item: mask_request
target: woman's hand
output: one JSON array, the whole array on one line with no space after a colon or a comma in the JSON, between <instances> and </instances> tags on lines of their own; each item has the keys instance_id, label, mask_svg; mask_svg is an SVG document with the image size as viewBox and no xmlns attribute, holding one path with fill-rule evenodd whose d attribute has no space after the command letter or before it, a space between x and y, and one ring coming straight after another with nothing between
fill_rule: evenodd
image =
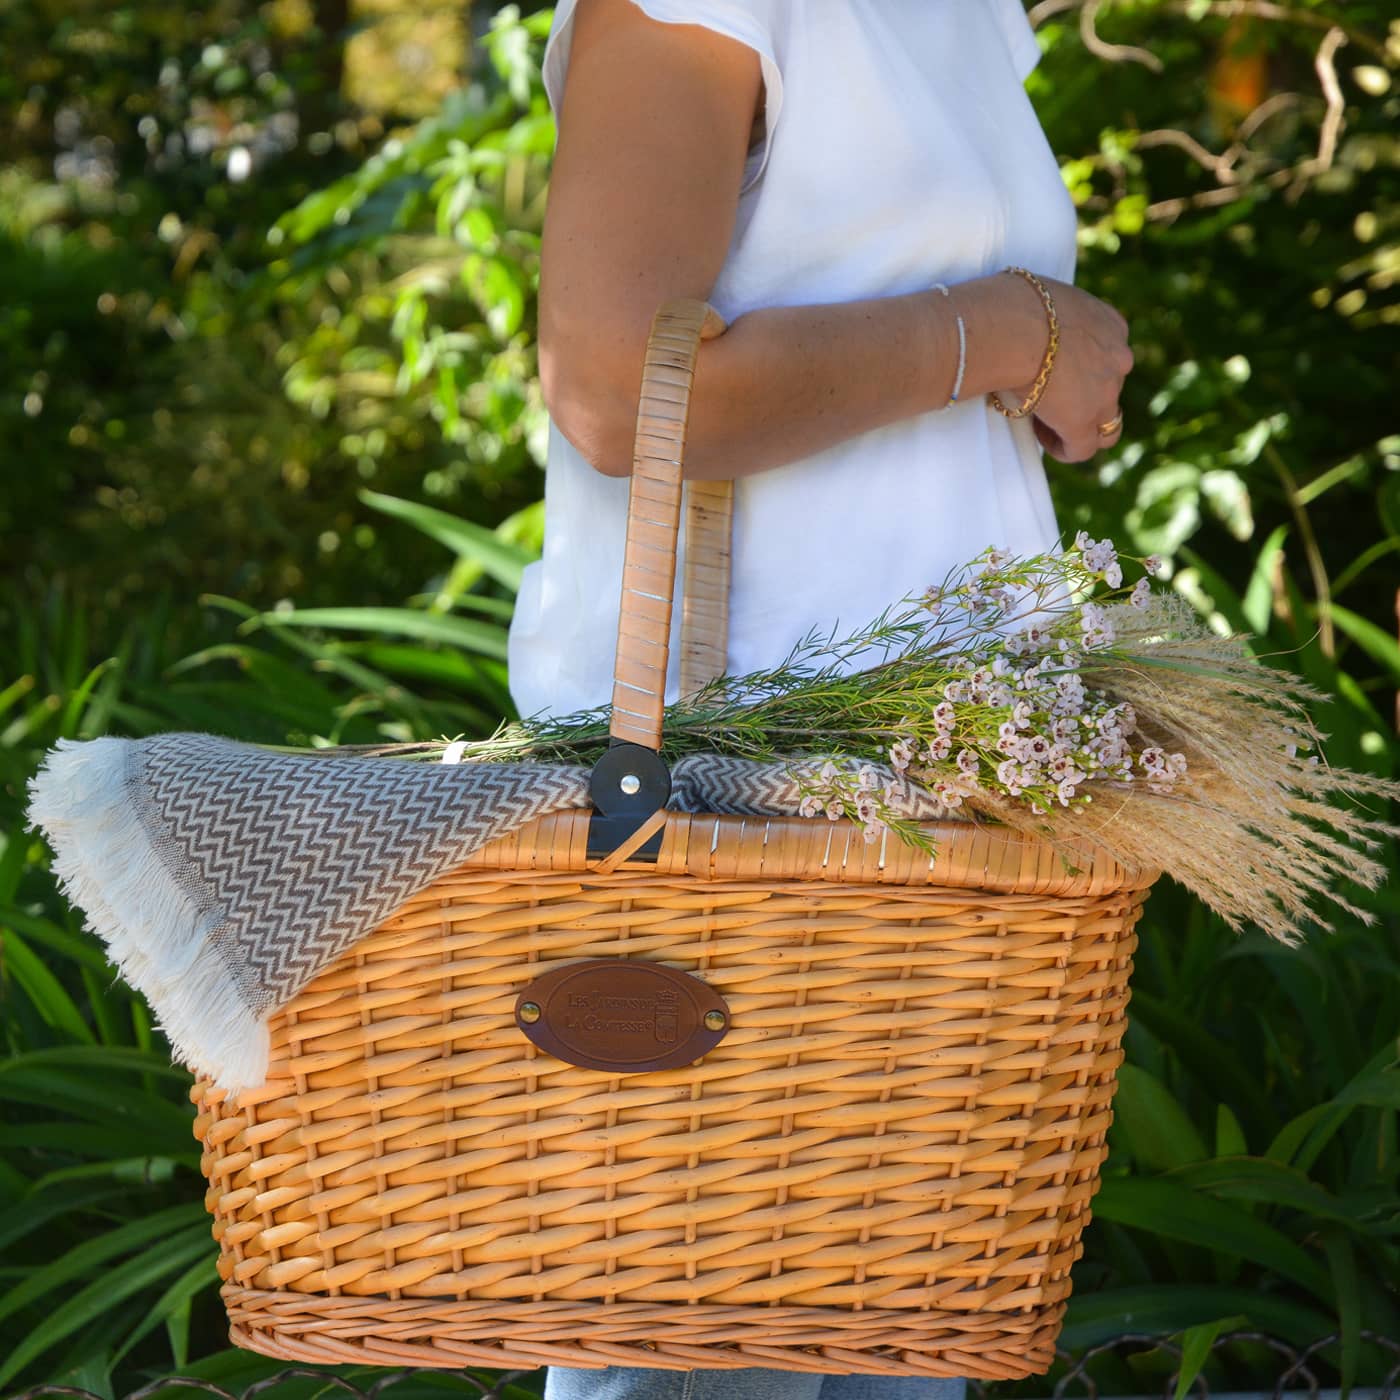
<instances>
[{"instance_id":1,"label":"woman's hand","mask_svg":"<svg viewBox=\"0 0 1400 1400\"><path fill-rule=\"evenodd\" d=\"M1042 278L1053 300L1060 329L1060 346L1043 394L1032 416L1037 438L1050 454L1063 461L1083 461L1119 440L1121 424L1107 435L1099 427L1116 419L1121 386L1133 363L1126 321L1112 306L1075 286L1049 278ZM1045 355L1049 331L1045 307L1034 287L1018 274L997 273L952 288L957 309L965 314L968 330L968 369L965 393L997 393L1004 406L1015 409L1029 394Z\"/></svg>"},{"instance_id":2,"label":"woman's hand","mask_svg":"<svg viewBox=\"0 0 1400 1400\"><path fill-rule=\"evenodd\" d=\"M1037 438L1051 455L1062 461L1082 461L1119 441L1122 423L1106 434L1100 428L1119 418L1121 387L1135 360L1128 345L1129 326L1117 309L1079 288L1053 279L1042 278L1053 300L1060 329L1060 346L1043 394L1033 414ZM1042 357L1049 333L1043 303L1026 280L1014 274L1006 280L1020 282L1025 295L1020 299L1043 323L1039 341ZM1011 409L1024 400L1034 383L1033 378L1001 395L1002 402Z\"/></svg>"}]
</instances>

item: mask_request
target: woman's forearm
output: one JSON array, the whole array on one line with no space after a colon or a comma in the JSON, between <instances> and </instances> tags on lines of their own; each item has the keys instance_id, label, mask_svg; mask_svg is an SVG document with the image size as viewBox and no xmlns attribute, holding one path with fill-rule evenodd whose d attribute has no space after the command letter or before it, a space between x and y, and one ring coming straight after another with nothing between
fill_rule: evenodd
<instances>
[{"instance_id":1,"label":"woman's forearm","mask_svg":"<svg viewBox=\"0 0 1400 1400\"><path fill-rule=\"evenodd\" d=\"M691 403L685 472L695 479L726 479L765 471L811 455L867 431L945 406L957 376L960 349L955 317L964 317L966 357L960 398L964 400L1031 380L1045 345L1046 327L1039 301L1018 278L986 277L951 288L948 298L935 290L847 303L761 309L736 318L724 335L701 345ZM623 333L616 326L611 347L606 332L596 338L590 355L561 370L542 348L547 394L557 425L598 469L609 475L629 474L637 405L640 326Z\"/></svg>"},{"instance_id":2,"label":"woman's forearm","mask_svg":"<svg viewBox=\"0 0 1400 1400\"><path fill-rule=\"evenodd\" d=\"M701 346L693 392L685 474L698 479L723 479L765 471L808 456L870 430L945 406L957 376L959 349L956 315L964 319L966 356L960 399L965 400L1032 379L1045 343L1045 325L1034 297L1027 301L1015 286L994 286L989 278L950 289L950 297L931 291L843 304L762 309L736 318L727 333ZM1026 313L1018 335L1008 334L1008 324Z\"/></svg>"}]
</instances>

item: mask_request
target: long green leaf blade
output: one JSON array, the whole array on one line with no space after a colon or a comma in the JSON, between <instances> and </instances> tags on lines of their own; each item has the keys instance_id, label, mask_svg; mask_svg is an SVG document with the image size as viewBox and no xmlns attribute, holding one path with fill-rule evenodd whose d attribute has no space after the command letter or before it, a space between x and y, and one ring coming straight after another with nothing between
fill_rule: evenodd
<instances>
[{"instance_id":1,"label":"long green leaf blade","mask_svg":"<svg viewBox=\"0 0 1400 1400\"><path fill-rule=\"evenodd\" d=\"M1232 1204L1194 1191L1169 1180L1110 1177L1104 1181L1094 1202L1093 1214L1161 1236L1248 1259L1297 1283L1318 1298L1327 1300L1330 1292L1326 1270L1282 1232L1258 1220Z\"/></svg>"},{"instance_id":2,"label":"long green leaf blade","mask_svg":"<svg viewBox=\"0 0 1400 1400\"><path fill-rule=\"evenodd\" d=\"M14 1350L0 1369L0 1385L5 1384L36 1358L121 1302L167 1275L187 1267L194 1258L213 1249L206 1226L202 1225L161 1241L117 1267L102 1274L48 1315Z\"/></svg>"},{"instance_id":3,"label":"long green leaf blade","mask_svg":"<svg viewBox=\"0 0 1400 1400\"><path fill-rule=\"evenodd\" d=\"M506 541L489 529L430 507L368 490L362 490L359 497L371 507L408 523L451 549L460 557L474 561L495 580L513 591L518 591L524 567L530 562L530 555L517 545Z\"/></svg>"},{"instance_id":4,"label":"long green leaf blade","mask_svg":"<svg viewBox=\"0 0 1400 1400\"><path fill-rule=\"evenodd\" d=\"M1128 1063L1120 1066L1114 1102L1114 1122L1125 1138L1135 1160L1149 1170L1164 1170L1203 1160L1209 1155L1203 1140L1179 1103L1166 1086L1141 1067Z\"/></svg>"},{"instance_id":5,"label":"long green leaf blade","mask_svg":"<svg viewBox=\"0 0 1400 1400\"><path fill-rule=\"evenodd\" d=\"M1128 1331L1164 1334L1179 1332L1226 1315L1245 1315L1254 1326L1302 1346L1335 1330L1331 1312L1253 1289L1204 1284L1156 1283L1127 1288L1107 1289L1071 1296L1060 1344L1073 1351L1113 1340Z\"/></svg>"},{"instance_id":6,"label":"long green leaf blade","mask_svg":"<svg viewBox=\"0 0 1400 1400\"><path fill-rule=\"evenodd\" d=\"M376 633L438 642L504 661L507 654L505 627L458 617L421 612L402 608L346 607L342 608L317 608L260 614L261 621L272 627L303 627Z\"/></svg>"},{"instance_id":7,"label":"long green leaf blade","mask_svg":"<svg viewBox=\"0 0 1400 1400\"><path fill-rule=\"evenodd\" d=\"M1237 1316L1220 1319L1188 1329L1182 1336L1182 1357L1173 1400L1183 1400L1204 1367L1216 1338L1226 1329L1247 1321L1244 1317Z\"/></svg>"},{"instance_id":8,"label":"long green leaf blade","mask_svg":"<svg viewBox=\"0 0 1400 1400\"><path fill-rule=\"evenodd\" d=\"M1400 643L1369 620L1334 602L1327 606L1328 615L1338 628L1390 674L1393 682L1400 682Z\"/></svg>"},{"instance_id":9,"label":"long green leaf blade","mask_svg":"<svg viewBox=\"0 0 1400 1400\"><path fill-rule=\"evenodd\" d=\"M3 946L5 966L17 985L22 989L44 1022L57 1032L74 1040L92 1043L95 1037L82 1014L59 980L27 945L13 929L0 928L0 946Z\"/></svg>"},{"instance_id":10,"label":"long green leaf blade","mask_svg":"<svg viewBox=\"0 0 1400 1400\"><path fill-rule=\"evenodd\" d=\"M205 1228L202 1203L188 1202L143 1217L81 1243L50 1264L32 1274L0 1297L0 1320L115 1257L184 1229L193 1229L196 1220Z\"/></svg>"},{"instance_id":11,"label":"long green leaf blade","mask_svg":"<svg viewBox=\"0 0 1400 1400\"><path fill-rule=\"evenodd\" d=\"M203 1251L198 1259L164 1291L141 1321L127 1336L111 1359L114 1366L141 1340L154 1329L188 1307L192 1299L207 1288L218 1286L219 1279L217 1253Z\"/></svg>"},{"instance_id":12,"label":"long green leaf blade","mask_svg":"<svg viewBox=\"0 0 1400 1400\"><path fill-rule=\"evenodd\" d=\"M1355 1382L1360 1353L1361 1333L1361 1290L1353 1239L1339 1230L1331 1229L1323 1233L1322 1240L1331 1272L1341 1333L1341 1400L1346 1400Z\"/></svg>"},{"instance_id":13,"label":"long green leaf blade","mask_svg":"<svg viewBox=\"0 0 1400 1400\"><path fill-rule=\"evenodd\" d=\"M1191 1164L1171 1174L1171 1180L1197 1191L1207 1192L1222 1199L1244 1200L1298 1210L1315 1217L1357 1226L1368 1212L1370 1204L1349 1210L1347 1203L1310 1180L1303 1172L1266 1158L1236 1157Z\"/></svg>"}]
</instances>

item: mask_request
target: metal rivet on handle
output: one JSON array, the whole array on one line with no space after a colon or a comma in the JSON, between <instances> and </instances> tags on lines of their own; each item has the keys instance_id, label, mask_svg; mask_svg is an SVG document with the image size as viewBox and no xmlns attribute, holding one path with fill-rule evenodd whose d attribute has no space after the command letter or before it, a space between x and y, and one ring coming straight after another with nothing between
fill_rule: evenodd
<instances>
[{"instance_id":1,"label":"metal rivet on handle","mask_svg":"<svg viewBox=\"0 0 1400 1400\"><path fill-rule=\"evenodd\" d=\"M716 1010L711 1010L704 1015L704 1024L707 1029L714 1031L723 1030L727 1023L723 1012Z\"/></svg>"},{"instance_id":2,"label":"metal rivet on handle","mask_svg":"<svg viewBox=\"0 0 1400 1400\"><path fill-rule=\"evenodd\" d=\"M622 792L627 795L635 795L640 789L642 780L635 774L628 773L620 779L619 785Z\"/></svg>"},{"instance_id":3,"label":"metal rivet on handle","mask_svg":"<svg viewBox=\"0 0 1400 1400\"><path fill-rule=\"evenodd\" d=\"M536 1003L527 1001L521 1004L518 1014L520 1019L527 1023L533 1023L538 1021L542 1014L540 1006Z\"/></svg>"}]
</instances>

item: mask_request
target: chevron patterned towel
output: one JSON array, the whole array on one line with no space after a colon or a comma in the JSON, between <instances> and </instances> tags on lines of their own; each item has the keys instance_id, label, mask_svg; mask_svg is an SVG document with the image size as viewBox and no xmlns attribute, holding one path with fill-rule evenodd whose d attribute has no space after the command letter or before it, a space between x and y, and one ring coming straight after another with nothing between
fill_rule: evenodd
<instances>
[{"instance_id":1,"label":"chevron patterned towel","mask_svg":"<svg viewBox=\"0 0 1400 1400\"><path fill-rule=\"evenodd\" d=\"M168 734L140 740L108 739L59 743L31 784L30 820L49 838L63 891L85 914L124 977L145 996L179 1059L233 1092L266 1079L269 1049L266 1017L422 887L459 865L474 849L549 811L588 807L588 768L536 763L437 763L271 751L207 735ZM767 816L794 815L801 797L790 767L701 754L674 764L672 805L681 810ZM906 814L925 820L947 815L931 797L911 788Z\"/></svg>"}]
</instances>

